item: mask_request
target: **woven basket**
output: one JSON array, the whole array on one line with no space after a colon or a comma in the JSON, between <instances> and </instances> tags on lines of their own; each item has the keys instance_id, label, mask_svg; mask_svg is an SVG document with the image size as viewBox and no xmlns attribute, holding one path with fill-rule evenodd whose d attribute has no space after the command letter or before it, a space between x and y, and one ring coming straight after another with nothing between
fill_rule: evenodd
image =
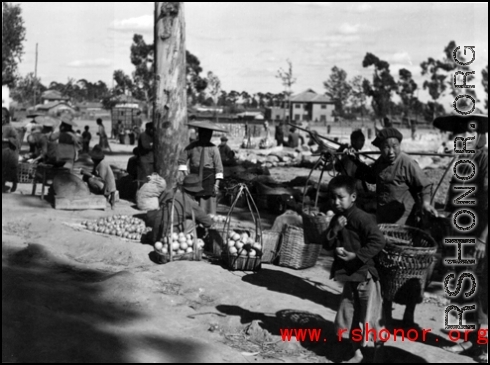
<instances>
[{"instance_id":1,"label":"woven basket","mask_svg":"<svg viewBox=\"0 0 490 365\"><path fill-rule=\"evenodd\" d=\"M325 234L328 228L329 224L324 213L311 211L312 212L308 212L306 208L302 213L303 220L304 234L306 242L316 243L323 242L325 238Z\"/></svg>"},{"instance_id":2,"label":"woven basket","mask_svg":"<svg viewBox=\"0 0 490 365\"><path fill-rule=\"evenodd\" d=\"M413 227L390 224L380 224L379 228L384 235L386 240L386 246L379 255L377 260L381 273L381 283L383 291L383 297L387 300L394 301L400 289L407 290L406 283L415 279L419 281L420 297L423 297L423 292L427 278L429 268L433 262L437 249L437 245L430 235L423 231Z\"/></svg>"},{"instance_id":3,"label":"woven basket","mask_svg":"<svg viewBox=\"0 0 490 365\"><path fill-rule=\"evenodd\" d=\"M321 244L305 243L304 232L302 228L290 225L286 225L282 238L281 248L279 252L279 265L296 269L303 269L311 267L315 265L320 253L322 246Z\"/></svg>"},{"instance_id":4,"label":"woven basket","mask_svg":"<svg viewBox=\"0 0 490 365\"><path fill-rule=\"evenodd\" d=\"M261 268L261 257L236 256L230 255L225 255L224 253L223 258L227 266L230 271L259 271Z\"/></svg>"},{"instance_id":5,"label":"woven basket","mask_svg":"<svg viewBox=\"0 0 490 365\"><path fill-rule=\"evenodd\" d=\"M24 163L19 163L18 168L18 182L21 183L32 183L36 175L37 165L38 164Z\"/></svg>"},{"instance_id":6,"label":"woven basket","mask_svg":"<svg viewBox=\"0 0 490 365\"><path fill-rule=\"evenodd\" d=\"M170 255L161 253L162 252L154 251L156 255L157 261L157 263L161 264L165 264L171 261L201 261L202 257L202 250L200 249L196 252L188 253L180 255L174 255L172 256L172 260L170 260Z\"/></svg>"},{"instance_id":7,"label":"woven basket","mask_svg":"<svg viewBox=\"0 0 490 365\"><path fill-rule=\"evenodd\" d=\"M279 232L269 231L263 231L262 236L262 263L272 263L275 259L277 255L280 242L281 235Z\"/></svg>"}]
</instances>

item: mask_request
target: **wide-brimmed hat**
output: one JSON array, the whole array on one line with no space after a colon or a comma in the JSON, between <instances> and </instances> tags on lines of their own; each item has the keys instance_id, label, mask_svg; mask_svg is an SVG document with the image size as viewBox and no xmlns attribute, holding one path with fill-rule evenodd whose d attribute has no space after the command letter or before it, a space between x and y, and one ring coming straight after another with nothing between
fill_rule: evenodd
<instances>
[{"instance_id":1,"label":"wide-brimmed hat","mask_svg":"<svg viewBox=\"0 0 490 365\"><path fill-rule=\"evenodd\" d=\"M102 160L106 157L105 156L104 152L100 145L95 145L89 155L94 160Z\"/></svg>"},{"instance_id":2,"label":"wide-brimmed hat","mask_svg":"<svg viewBox=\"0 0 490 365\"><path fill-rule=\"evenodd\" d=\"M214 131L216 131L224 133L228 133L228 132L225 128L221 127L217 124L210 121L191 121L186 124L190 127L195 128L199 128L206 129Z\"/></svg>"},{"instance_id":3,"label":"wide-brimmed hat","mask_svg":"<svg viewBox=\"0 0 490 365\"><path fill-rule=\"evenodd\" d=\"M66 116L63 116L60 118L61 122L61 123L72 126L73 127L78 127L78 126L70 117Z\"/></svg>"},{"instance_id":4,"label":"wide-brimmed hat","mask_svg":"<svg viewBox=\"0 0 490 365\"><path fill-rule=\"evenodd\" d=\"M372 143L373 145L377 147L381 147L382 143L386 140L390 138L395 138L399 140L400 142L403 140L403 136L401 132L395 128L391 127L387 127L389 128L385 128L378 132L377 136L373 142Z\"/></svg>"},{"instance_id":5,"label":"wide-brimmed hat","mask_svg":"<svg viewBox=\"0 0 490 365\"><path fill-rule=\"evenodd\" d=\"M183 187L186 191L194 193L199 193L203 191L204 190L198 175L194 174L191 174L186 176L183 183Z\"/></svg>"},{"instance_id":6,"label":"wide-brimmed hat","mask_svg":"<svg viewBox=\"0 0 490 365\"><path fill-rule=\"evenodd\" d=\"M439 117L434 120L433 125L440 130L445 131L451 132L455 134L462 134L470 131L469 122L475 121L477 125L476 131L480 133L488 133L488 115L478 114L473 114L471 115L451 115Z\"/></svg>"}]
</instances>

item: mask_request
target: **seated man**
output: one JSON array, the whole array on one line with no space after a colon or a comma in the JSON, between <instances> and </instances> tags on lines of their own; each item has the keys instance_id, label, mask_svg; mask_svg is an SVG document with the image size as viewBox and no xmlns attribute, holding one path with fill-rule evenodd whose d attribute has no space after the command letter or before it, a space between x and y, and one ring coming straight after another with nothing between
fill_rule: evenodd
<instances>
[{"instance_id":1,"label":"seated man","mask_svg":"<svg viewBox=\"0 0 490 365\"><path fill-rule=\"evenodd\" d=\"M91 174L84 171L81 172L84 176L84 180L88 185L92 193L98 195L104 195L108 200L111 205L111 208L114 209L115 205L116 184L113 172L109 164L105 159L105 155L102 149L99 145L95 145L90 155L90 156L94 163L93 171Z\"/></svg>"},{"instance_id":2,"label":"seated man","mask_svg":"<svg viewBox=\"0 0 490 365\"><path fill-rule=\"evenodd\" d=\"M171 206L171 201L175 196L174 211L174 232L178 232L183 229L179 226L185 225L185 229L191 229L193 212L197 224L201 224L204 228L209 229L213 225L213 221L209 215L201 208L195 199L195 195L203 191L202 185L198 175L190 174L184 178L182 189L177 189L175 192L171 191L166 191L160 198L160 203L161 209L156 211L148 212L149 223L153 228L153 242L157 241L170 232L168 224L170 220L168 213Z\"/></svg>"}]
</instances>

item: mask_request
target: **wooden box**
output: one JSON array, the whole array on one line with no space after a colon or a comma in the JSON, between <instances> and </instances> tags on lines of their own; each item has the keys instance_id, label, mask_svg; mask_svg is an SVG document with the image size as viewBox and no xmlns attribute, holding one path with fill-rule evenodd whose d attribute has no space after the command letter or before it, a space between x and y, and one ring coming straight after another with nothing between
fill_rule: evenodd
<instances>
[{"instance_id":1,"label":"wooden box","mask_svg":"<svg viewBox=\"0 0 490 365\"><path fill-rule=\"evenodd\" d=\"M107 202L106 198L102 195L91 195L86 197L55 197L54 208L58 210L105 210L107 206Z\"/></svg>"}]
</instances>

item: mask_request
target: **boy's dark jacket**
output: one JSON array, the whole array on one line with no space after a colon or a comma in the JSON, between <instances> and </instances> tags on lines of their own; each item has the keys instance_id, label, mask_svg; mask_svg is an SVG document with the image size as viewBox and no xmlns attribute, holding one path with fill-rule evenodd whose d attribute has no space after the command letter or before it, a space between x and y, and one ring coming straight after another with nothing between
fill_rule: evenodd
<instances>
[{"instance_id":1,"label":"boy's dark jacket","mask_svg":"<svg viewBox=\"0 0 490 365\"><path fill-rule=\"evenodd\" d=\"M331 273L331 277L341 281L361 282L366 280L368 271L375 279L379 278L374 259L385 246L385 240L383 235L376 223L375 218L358 208L355 205L340 215L338 213L331 221L330 226L333 227L336 221L342 215L347 218L347 225L339 232L335 235L330 227L326 232L326 249L333 249L337 247L342 247L347 251L356 253L356 259L349 261L344 261L335 256L335 258Z\"/></svg>"}]
</instances>

